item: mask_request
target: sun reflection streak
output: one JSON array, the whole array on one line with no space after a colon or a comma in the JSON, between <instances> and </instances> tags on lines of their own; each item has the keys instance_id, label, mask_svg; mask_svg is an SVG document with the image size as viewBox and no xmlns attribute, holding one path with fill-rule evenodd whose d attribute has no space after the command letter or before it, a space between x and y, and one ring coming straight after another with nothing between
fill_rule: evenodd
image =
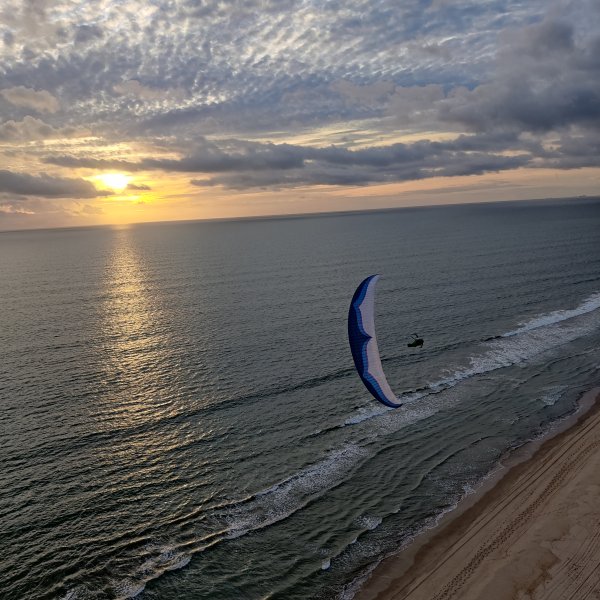
<instances>
[{"instance_id":1,"label":"sun reflection streak","mask_svg":"<svg viewBox=\"0 0 600 600\"><path fill-rule=\"evenodd\" d=\"M104 354L102 364L107 392L96 407L96 424L102 431L111 432L126 430L134 432L109 450L127 464L128 460L153 463L165 449L177 443L176 432L152 426L176 414L178 405L175 387L168 383L174 364L172 346L158 287L152 284L151 270L137 241L132 227L120 226L112 229L113 245L105 267L102 334Z\"/></svg>"}]
</instances>

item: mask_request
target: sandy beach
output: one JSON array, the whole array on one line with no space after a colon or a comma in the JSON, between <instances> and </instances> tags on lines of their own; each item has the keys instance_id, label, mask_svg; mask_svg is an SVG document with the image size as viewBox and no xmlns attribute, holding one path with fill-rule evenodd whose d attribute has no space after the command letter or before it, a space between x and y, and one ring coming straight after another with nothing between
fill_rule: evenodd
<instances>
[{"instance_id":1,"label":"sandy beach","mask_svg":"<svg viewBox=\"0 0 600 600\"><path fill-rule=\"evenodd\" d=\"M503 472L441 521L436 528L422 535L397 556L390 557L379 565L357 595L356 600L448 600L452 598L498 600L580 600L600 597L600 390L595 388L582 399L580 411L551 438L535 445L512 457Z\"/></svg>"}]
</instances>

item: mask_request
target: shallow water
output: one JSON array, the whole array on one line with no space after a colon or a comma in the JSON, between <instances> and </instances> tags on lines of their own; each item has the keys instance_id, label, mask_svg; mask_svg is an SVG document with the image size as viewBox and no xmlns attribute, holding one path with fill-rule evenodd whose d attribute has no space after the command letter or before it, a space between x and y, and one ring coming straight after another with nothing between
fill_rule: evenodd
<instances>
[{"instance_id":1,"label":"shallow water","mask_svg":"<svg viewBox=\"0 0 600 600\"><path fill-rule=\"evenodd\" d=\"M0 511L3 543L0 547L0 587L3 599L57 598L294 599L352 597L353 583L378 559L433 522L493 468L505 451L535 436L572 411L581 392L598 383L600 337L600 204L588 201L457 206L317 217L0 233L0 438ZM346 337L346 317L353 290L365 276L380 272L376 313L379 346L388 380L406 405L395 412L371 400L354 371ZM423 349L411 350L405 345L414 331L426 339Z\"/></svg>"}]
</instances>

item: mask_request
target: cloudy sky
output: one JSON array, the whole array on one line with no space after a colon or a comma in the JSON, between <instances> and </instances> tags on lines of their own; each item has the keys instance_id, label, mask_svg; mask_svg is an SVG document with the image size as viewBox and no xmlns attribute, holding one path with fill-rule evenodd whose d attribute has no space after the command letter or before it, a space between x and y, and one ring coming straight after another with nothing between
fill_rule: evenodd
<instances>
[{"instance_id":1,"label":"cloudy sky","mask_svg":"<svg viewBox=\"0 0 600 600\"><path fill-rule=\"evenodd\" d=\"M600 1L589 0L2 0L0 7L0 229L292 213L510 199L600 194Z\"/></svg>"}]
</instances>

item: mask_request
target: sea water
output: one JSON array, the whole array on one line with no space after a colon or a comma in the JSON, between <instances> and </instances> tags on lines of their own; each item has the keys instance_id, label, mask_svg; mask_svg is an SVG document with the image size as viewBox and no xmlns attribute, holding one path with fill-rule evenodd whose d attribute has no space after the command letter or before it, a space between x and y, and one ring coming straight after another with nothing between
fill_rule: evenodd
<instances>
[{"instance_id":1,"label":"sea water","mask_svg":"<svg viewBox=\"0 0 600 600\"><path fill-rule=\"evenodd\" d=\"M0 241L0 596L7 600L140 598L146 600L351 598L358 583L376 562L431 525L494 469L505 452L537 436L575 410L580 394L600 381L600 202L579 200L416 208L379 212L214 222L192 222L2 233ZM371 398L355 373L347 341L346 322L350 299L361 279L379 272L375 324L384 371L404 406L392 411ZM406 347L414 332L426 340L421 350Z\"/></svg>"}]
</instances>

